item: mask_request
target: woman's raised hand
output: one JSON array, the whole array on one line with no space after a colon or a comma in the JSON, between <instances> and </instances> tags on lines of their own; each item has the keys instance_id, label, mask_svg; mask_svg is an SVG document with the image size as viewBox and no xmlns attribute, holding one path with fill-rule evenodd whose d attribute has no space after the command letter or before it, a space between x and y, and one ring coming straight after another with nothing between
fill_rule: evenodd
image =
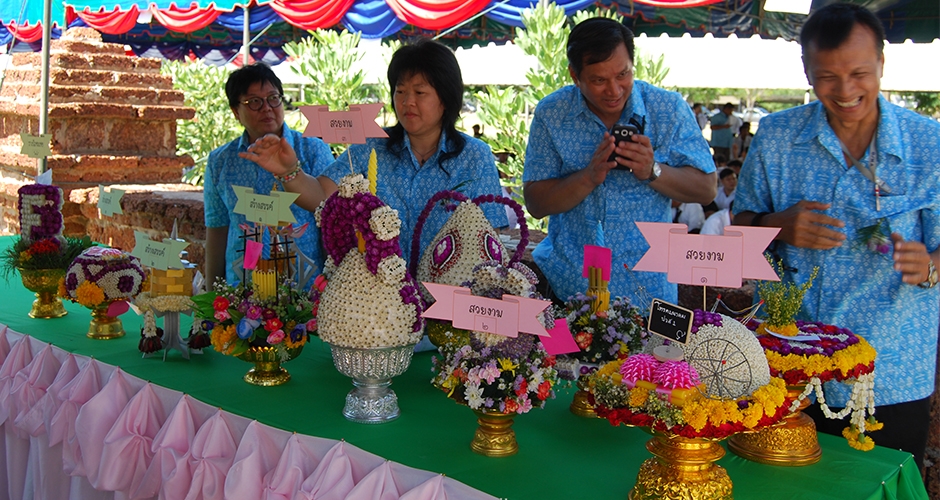
<instances>
[{"instance_id":1,"label":"woman's raised hand","mask_svg":"<svg viewBox=\"0 0 940 500\"><path fill-rule=\"evenodd\" d=\"M252 161L261 167L275 175L283 176L293 171L298 161L296 153L285 138L272 134L267 134L257 140L247 148L247 152L239 153L239 157Z\"/></svg>"}]
</instances>

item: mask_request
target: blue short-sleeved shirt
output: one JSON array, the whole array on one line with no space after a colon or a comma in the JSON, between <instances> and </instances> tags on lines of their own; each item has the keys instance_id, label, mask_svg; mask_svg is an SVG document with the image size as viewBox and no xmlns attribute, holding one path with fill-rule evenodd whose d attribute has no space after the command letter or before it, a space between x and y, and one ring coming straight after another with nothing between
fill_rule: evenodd
<instances>
[{"instance_id":1,"label":"blue short-sleeved shirt","mask_svg":"<svg viewBox=\"0 0 940 500\"><path fill-rule=\"evenodd\" d=\"M614 252L610 290L613 296L626 296L641 308L649 305L643 297L661 298L674 303L677 299L677 286L667 282L665 273L629 272L622 265L633 267L650 247L633 221L671 222L671 200L652 189L647 181L639 181L628 171L612 170L606 180L573 209L550 217L548 235L533 252L534 259L547 278L556 296L562 299L587 290L587 279L582 277L583 245L605 245ZM577 86L566 86L544 98L538 105L531 125L523 178L524 182L566 177L586 167L607 130L602 121L590 111ZM656 161L672 166L691 166L707 173L715 170L708 146L689 107L679 94L660 89L641 81L635 81L632 92L617 123L627 124L631 118L646 125L644 134L650 137Z\"/></svg>"},{"instance_id":2,"label":"blue short-sleeved shirt","mask_svg":"<svg viewBox=\"0 0 940 500\"><path fill-rule=\"evenodd\" d=\"M901 282L901 274L893 269L892 254L882 255L866 249L858 230L874 225L881 217L889 221L891 229L909 240L924 243L932 253L940 244L940 124L893 105L879 97L880 118L876 135L877 175L886 182L891 192L880 196L880 212L876 207L873 184L856 169L847 165L834 131L827 122L825 108L818 102L771 114L763 119L743 167L733 211L770 212L782 211L804 199L833 205L825 214L844 221L846 240L843 246L829 250L804 249L777 242L776 252L790 270L781 279L804 283L815 265L819 267L819 276L804 297L801 317L847 328L867 339L877 351L875 397L878 406L923 399L933 393L937 342L940 289L925 289ZM835 406L844 406L849 394L848 386L829 383L825 399ZM869 150L860 162L869 164L871 154Z\"/></svg>"},{"instance_id":3,"label":"blue short-sleeved shirt","mask_svg":"<svg viewBox=\"0 0 940 500\"><path fill-rule=\"evenodd\" d=\"M731 127L721 129L717 129L712 128L711 139L711 146L716 147L731 148L734 137L734 132ZM725 125L731 123L730 121L731 117L720 111L710 118L711 125Z\"/></svg>"},{"instance_id":4,"label":"blue short-sleeved shirt","mask_svg":"<svg viewBox=\"0 0 940 500\"><path fill-rule=\"evenodd\" d=\"M204 206L206 227L228 227L228 236L225 255L226 279L231 284L240 282L242 274L232 269L232 264L238 259L243 248L242 231L238 225L246 222L245 216L233 212L237 199L232 186L252 187L259 194L269 195L276 182L274 176L251 161L239 157L237 153L246 151L250 144L247 132L239 138L212 151L208 158L204 182ZM301 134L283 125L282 135L294 149L305 173L317 177L334 159L329 146L318 138L304 138ZM305 233L295 241L303 253L322 266L323 259L321 255L318 230L312 213L293 204L291 209L297 221L295 225L309 224Z\"/></svg>"},{"instance_id":5,"label":"blue short-sleeved shirt","mask_svg":"<svg viewBox=\"0 0 940 500\"><path fill-rule=\"evenodd\" d=\"M466 141L465 147L458 156L445 160L442 167L439 163L441 151L450 151L445 132L441 136L438 151L421 166L411 151L409 138L405 133L404 146L400 156L386 147L388 138L368 138L366 144L353 145L336 160L323 174L339 184L343 177L352 173L348 156L352 153L352 171L367 176L369 158L371 150L375 149L377 160L377 196L386 204L397 211L402 222L400 240L404 260L410 264L412 235L419 217L427 202L438 192L444 190L456 190L471 198L485 194L502 195L494 156L489 146L480 140L461 134ZM449 218L450 213L435 207L422 230L420 249L425 249ZM502 206L489 202L481 207L494 228L504 227L508 224L505 211Z\"/></svg>"}]
</instances>

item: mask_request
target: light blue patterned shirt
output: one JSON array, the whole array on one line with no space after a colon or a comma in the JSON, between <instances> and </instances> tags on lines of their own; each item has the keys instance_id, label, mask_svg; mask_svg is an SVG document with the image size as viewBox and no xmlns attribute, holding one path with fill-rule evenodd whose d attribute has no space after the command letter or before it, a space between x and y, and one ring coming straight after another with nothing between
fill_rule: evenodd
<instances>
[{"instance_id":1,"label":"light blue patterned shirt","mask_svg":"<svg viewBox=\"0 0 940 500\"><path fill-rule=\"evenodd\" d=\"M771 114L763 119L743 167L733 211L774 212L785 210L802 199L832 204L825 214L844 221L846 240L843 246L829 250L804 249L777 242L776 251L789 269L782 278L799 283L805 282L814 266L819 266L819 276L803 299L801 317L847 328L868 340L877 351L875 397L878 406L927 398L934 391L940 288L926 289L901 282L901 274L893 269L891 254L883 255L867 250L858 232L885 217L893 231L901 234L905 239L924 243L931 253L940 243L940 124L891 104L879 96L880 115L876 137L877 175L887 183L891 194L880 193L880 212L876 208L873 184L856 169L846 165L836 134L828 123L823 105L818 102ZM849 394L848 385L828 384L825 400L835 406L844 406ZM867 151L861 162L868 166L871 152Z\"/></svg>"},{"instance_id":2,"label":"light blue patterned shirt","mask_svg":"<svg viewBox=\"0 0 940 500\"><path fill-rule=\"evenodd\" d=\"M273 175L250 161L238 157L238 152L245 152L250 144L247 132L239 138L212 151L207 162L204 186L204 206L206 227L228 227L228 237L225 256L226 266L226 280L233 284L241 281L241 274L232 269L232 265L240 256L244 246L239 225L246 222L245 216L233 212L237 200L232 186L253 187L256 193L268 195L276 182ZM334 161L330 147L318 138L304 138L301 134L283 125L283 135L296 152L304 171L309 175L317 176ZM318 230L312 213L292 204L291 210L297 220L295 227L309 222L307 231L295 241L302 252L322 266L323 259L321 255Z\"/></svg>"},{"instance_id":3,"label":"light blue patterned shirt","mask_svg":"<svg viewBox=\"0 0 940 500\"><path fill-rule=\"evenodd\" d=\"M610 292L614 296L626 296L642 309L648 306L647 298L660 298L672 302L677 301L677 286L667 282L665 273L634 272L625 270L624 263L632 268L650 247L633 222L671 222L671 200L652 189L647 181L639 181L628 171L614 170L573 210L550 216L548 234L532 253L535 261L547 278L556 296L562 299L587 290L587 279L582 277L583 245L600 245L612 248L613 258ZM607 128L589 109L577 86L566 86L545 97L537 106L531 127L525 161L524 182L566 177L588 165ZM675 167L691 166L709 174L715 170L708 146L689 107L678 93L663 90L641 81L636 81L618 123L625 124L632 118L645 123L645 135L650 137L656 161Z\"/></svg>"},{"instance_id":4,"label":"light blue patterned shirt","mask_svg":"<svg viewBox=\"0 0 940 500\"><path fill-rule=\"evenodd\" d=\"M368 138L366 144L353 145L336 160L323 174L339 184L343 177L351 173L349 156L351 151L353 172L367 176L369 158L371 150L375 149L377 160L377 196L389 206L397 211L402 222L400 238L404 260L410 264L411 244L414 230L420 215L429 199L441 190L456 190L471 198L485 194L502 195L494 156L489 146L482 141L461 133L467 144L458 156L445 160L442 167L438 164L442 151L451 151L446 142L446 133L442 133L438 151L421 166L411 151L409 138L405 135L401 157L386 148L387 138ZM426 249L451 214L438 206L432 212L422 230L420 249ZM493 227L498 228L508 225L505 211L501 205L487 203L481 207Z\"/></svg>"},{"instance_id":5,"label":"light blue patterned shirt","mask_svg":"<svg viewBox=\"0 0 940 500\"><path fill-rule=\"evenodd\" d=\"M711 133L711 146L716 147L731 148L733 141L735 131L730 127L715 130L713 126ZM732 124L731 117L720 111L710 118L711 126L720 125Z\"/></svg>"}]
</instances>

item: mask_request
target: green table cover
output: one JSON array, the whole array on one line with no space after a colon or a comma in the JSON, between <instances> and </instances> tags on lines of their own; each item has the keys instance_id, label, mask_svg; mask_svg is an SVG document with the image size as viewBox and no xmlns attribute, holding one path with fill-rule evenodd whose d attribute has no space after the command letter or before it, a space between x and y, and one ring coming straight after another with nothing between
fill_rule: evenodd
<instances>
[{"instance_id":1,"label":"green table cover","mask_svg":"<svg viewBox=\"0 0 940 500\"><path fill-rule=\"evenodd\" d=\"M561 389L545 408L516 417L514 425L520 452L512 457L489 458L473 453L469 447L477 422L470 409L458 405L430 385L432 353L416 353L408 371L392 381L398 397L402 417L379 426L349 423L341 413L351 382L334 368L328 346L316 338L309 342L300 357L285 364L293 379L282 386L265 388L248 385L241 378L252 365L208 349L186 361L178 351L171 351L164 363L162 354L145 359L137 349L141 319L131 311L121 317L128 333L124 338L105 341L86 338L91 312L77 304L67 303L68 316L55 319L32 319L27 316L33 297L15 276L5 285L0 282L0 322L14 330L51 343L67 351L94 357L143 379L188 394L204 402L285 430L348 442L367 451L408 466L438 472L496 497L512 499L626 499L642 461L651 456L644 446L650 436L639 429L612 426L605 420L577 417L568 410L575 388ZM734 496L738 499L927 499L927 493L911 454L879 447L869 452L854 451L842 438L821 434L819 438L823 453L820 463L803 467L774 467L751 462L729 453L717 463L726 468L734 484ZM182 328L187 331L192 320L183 315ZM1 237L0 249L10 244L11 237Z\"/></svg>"}]
</instances>

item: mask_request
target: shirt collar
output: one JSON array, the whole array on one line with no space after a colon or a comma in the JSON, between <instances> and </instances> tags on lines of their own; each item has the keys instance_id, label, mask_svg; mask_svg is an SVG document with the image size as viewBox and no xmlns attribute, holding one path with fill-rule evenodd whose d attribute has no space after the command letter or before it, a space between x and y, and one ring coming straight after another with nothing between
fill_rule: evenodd
<instances>
[{"instance_id":1,"label":"shirt collar","mask_svg":"<svg viewBox=\"0 0 940 500\"><path fill-rule=\"evenodd\" d=\"M838 138L835 134L828 122L825 108L819 100L811 104L810 118L797 137L795 144L804 144L816 139L837 158L841 161L843 157ZM880 94L878 98L879 116L877 135L877 149L880 154L889 154L903 160L903 149L901 145L901 134L899 121L893 109Z\"/></svg>"},{"instance_id":2,"label":"shirt collar","mask_svg":"<svg viewBox=\"0 0 940 500\"><path fill-rule=\"evenodd\" d=\"M627 124L635 116L645 119L647 113L641 93L641 87L649 84L643 81L635 80L630 94L619 119L616 123ZM569 108L569 117L573 118L582 115L586 116L591 119L604 126L600 118L589 109L586 100L577 85L570 85L573 89L572 104Z\"/></svg>"},{"instance_id":3,"label":"shirt collar","mask_svg":"<svg viewBox=\"0 0 940 500\"><path fill-rule=\"evenodd\" d=\"M451 152L451 148L449 143L447 140L448 137L446 129L442 128L441 132L441 136L439 140L438 148L437 152L429 158L425 163L426 165L432 159L439 155L443 153ZM407 151L412 152L411 147L409 134L404 133L404 145Z\"/></svg>"}]
</instances>

